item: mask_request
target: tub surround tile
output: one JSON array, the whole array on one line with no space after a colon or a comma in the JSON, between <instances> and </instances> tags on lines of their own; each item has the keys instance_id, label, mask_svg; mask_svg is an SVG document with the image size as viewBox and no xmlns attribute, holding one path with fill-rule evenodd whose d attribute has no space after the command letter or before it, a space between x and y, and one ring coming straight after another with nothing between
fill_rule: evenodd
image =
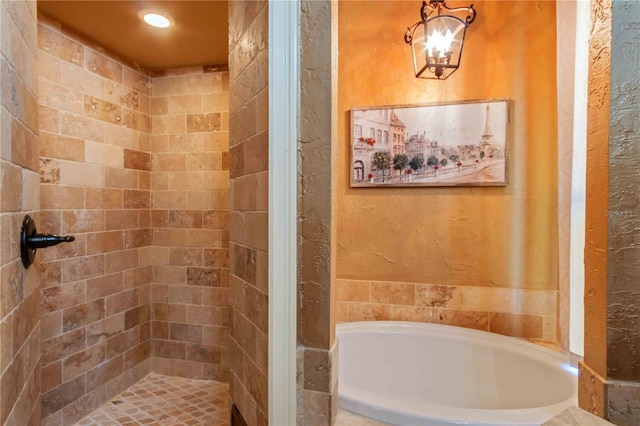
<instances>
[{"instance_id":1,"label":"tub surround tile","mask_svg":"<svg viewBox=\"0 0 640 426\"><path fill-rule=\"evenodd\" d=\"M556 318L557 292L552 291L460 286L452 286L433 284L384 282L346 279L338 279L336 283L336 322L382 320L412 321L453 325L477 329L517 337L536 339L541 342L557 342Z\"/></svg>"},{"instance_id":2,"label":"tub surround tile","mask_svg":"<svg viewBox=\"0 0 640 426\"><path fill-rule=\"evenodd\" d=\"M490 315L490 331L500 334L517 337L543 338L543 330L542 317L538 316L530 315L513 314L492 312Z\"/></svg>"},{"instance_id":3,"label":"tub surround tile","mask_svg":"<svg viewBox=\"0 0 640 426\"><path fill-rule=\"evenodd\" d=\"M349 305L349 321L369 321L390 320L392 317L392 305L384 304L363 303L351 302Z\"/></svg>"},{"instance_id":4,"label":"tub surround tile","mask_svg":"<svg viewBox=\"0 0 640 426\"><path fill-rule=\"evenodd\" d=\"M401 305L416 305L416 288L414 284L384 282L372 282L370 285L370 301L374 303Z\"/></svg>"},{"instance_id":5,"label":"tub surround tile","mask_svg":"<svg viewBox=\"0 0 640 426\"><path fill-rule=\"evenodd\" d=\"M421 306L436 307L455 309L462 309L463 292L461 288L441 285L416 285L416 301L415 305Z\"/></svg>"},{"instance_id":6,"label":"tub surround tile","mask_svg":"<svg viewBox=\"0 0 640 426\"><path fill-rule=\"evenodd\" d=\"M440 324L456 326L475 329L485 331L490 331L490 315L486 312L481 312L444 309L439 311L438 316L438 323Z\"/></svg>"},{"instance_id":7,"label":"tub surround tile","mask_svg":"<svg viewBox=\"0 0 640 426\"><path fill-rule=\"evenodd\" d=\"M440 310L436 308L432 308L421 306L393 306L392 311L392 320L397 321L413 321L429 323L438 323Z\"/></svg>"}]
</instances>

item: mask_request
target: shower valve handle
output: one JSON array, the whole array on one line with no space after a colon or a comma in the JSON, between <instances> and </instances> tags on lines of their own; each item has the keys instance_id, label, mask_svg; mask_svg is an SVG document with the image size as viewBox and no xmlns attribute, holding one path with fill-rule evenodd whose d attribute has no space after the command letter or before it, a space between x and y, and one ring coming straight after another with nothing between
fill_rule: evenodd
<instances>
[{"instance_id":1,"label":"shower valve handle","mask_svg":"<svg viewBox=\"0 0 640 426\"><path fill-rule=\"evenodd\" d=\"M33 249L51 247L49 246L54 246L63 242L71 242L75 240L75 236L64 236L45 234L36 234L27 238L27 243L28 247Z\"/></svg>"},{"instance_id":2,"label":"shower valve handle","mask_svg":"<svg viewBox=\"0 0 640 426\"><path fill-rule=\"evenodd\" d=\"M20 238L20 249L22 262L25 268L29 268L35 258L36 250L57 245L63 242L71 242L75 240L75 237L71 236L63 236L47 234L41 234L37 233L35 223L29 215L26 215L23 220Z\"/></svg>"}]
</instances>

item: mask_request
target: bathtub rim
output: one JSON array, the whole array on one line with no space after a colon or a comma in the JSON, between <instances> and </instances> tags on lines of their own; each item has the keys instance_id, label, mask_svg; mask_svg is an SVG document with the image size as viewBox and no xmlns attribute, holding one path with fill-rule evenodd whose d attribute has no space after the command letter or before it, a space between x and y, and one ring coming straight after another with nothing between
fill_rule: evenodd
<instances>
[{"instance_id":1,"label":"bathtub rim","mask_svg":"<svg viewBox=\"0 0 640 426\"><path fill-rule=\"evenodd\" d=\"M424 404L421 410L412 409L401 401L388 396L378 394L339 383L338 390L338 403L340 408L384 422L393 423L401 419L399 424L413 424L418 421L446 421L450 424L477 424L533 426L541 424L568 408L577 405L577 376L571 372L566 373L575 377L572 396L555 404L539 407L508 409L487 409L454 407L437 404ZM479 330L441 324L400 321L361 321L336 324L336 337L339 343L341 335L353 332L397 333L410 330L414 334L431 335L435 334L457 339L463 338L485 346L492 346L534 357L543 363L556 366L566 370L565 365L569 366L569 355L517 338Z\"/></svg>"}]
</instances>

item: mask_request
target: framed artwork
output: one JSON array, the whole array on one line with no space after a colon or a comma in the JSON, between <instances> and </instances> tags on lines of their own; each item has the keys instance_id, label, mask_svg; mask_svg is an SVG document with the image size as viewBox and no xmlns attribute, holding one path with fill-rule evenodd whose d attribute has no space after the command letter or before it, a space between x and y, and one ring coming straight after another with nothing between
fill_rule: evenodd
<instances>
[{"instance_id":1,"label":"framed artwork","mask_svg":"<svg viewBox=\"0 0 640 426\"><path fill-rule=\"evenodd\" d=\"M367 108L355 108L351 110L351 159L350 163L351 187L414 186L507 186L508 167L509 99L496 99L432 104L387 106Z\"/></svg>"}]
</instances>

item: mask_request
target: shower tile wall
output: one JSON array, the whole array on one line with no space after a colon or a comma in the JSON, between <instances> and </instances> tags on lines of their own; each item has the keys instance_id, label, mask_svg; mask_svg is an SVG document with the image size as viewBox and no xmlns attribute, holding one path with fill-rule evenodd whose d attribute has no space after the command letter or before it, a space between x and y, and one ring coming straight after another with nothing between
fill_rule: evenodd
<instances>
[{"instance_id":1,"label":"shower tile wall","mask_svg":"<svg viewBox=\"0 0 640 426\"><path fill-rule=\"evenodd\" d=\"M151 336L151 293L152 267L141 262L141 250L152 244L150 178L151 174L149 98L151 83L150 78L115 59L44 17L39 15L38 36L38 58L40 109L40 232L74 234L76 241L37 252L42 266L42 415L47 425L71 424L146 374L150 370Z\"/></svg>"},{"instance_id":2,"label":"shower tile wall","mask_svg":"<svg viewBox=\"0 0 640 426\"><path fill-rule=\"evenodd\" d=\"M1 85L0 98L0 265L0 372L0 424L21 425L40 424L40 380L39 373L40 351L40 268L37 262L25 271L20 260L18 240L23 215L28 214L37 219L39 206L38 155L38 120L37 97L36 52L37 47L35 2L17 1L1 1L0 6L0 26L1 34L0 55Z\"/></svg>"},{"instance_id":3,"label":"shower tile wall","mask_svg":"<svg viewBox=\"0 0 640 426\"><path fill-rule=\"evenodd\" d=\"M229 334L228 279L229 237L228 107L228 71L209 72L209 67L172 70L154 79L151 99L152 137L151 145L153 169L150 181L153 193L152 218L154 247L145 248L144 263L153 266L154 273L152 289L153 307L153 370L158 373L201 379L228 380L228 340Z\"/></svg>"},{"instance_id":4,"label":"shower tile wall","mask_svg":"<svg viewBox=\"0 0 640 426\"><path fill-rule=\"evenodd\" d=\"M74 234L77 241L39 252L43 273L42 307L43 369L42 412L47 424L70 424L149 372L226 381L228 377L228 247L229 235L228 118L228 72L208 67L173 70L148 76L44 16L39 16L40 154L41 232Z\"/></svg>"},{"instance_id":5,"label":"shower tile wall","mask_svg":"<svg viewBox=\"0 0 640 426\"><path fill-rule=\"evenodd\" d=\"M268 417L268 358L268 196L268 49L267 45L268 25L268 1L231 1L229 7L230 134L230 175L231 179L230 226L230 279L231 335L229 348L231 368L230 389L231 399L249 425L266 425Z\"/></svg>"}]
</instances>

